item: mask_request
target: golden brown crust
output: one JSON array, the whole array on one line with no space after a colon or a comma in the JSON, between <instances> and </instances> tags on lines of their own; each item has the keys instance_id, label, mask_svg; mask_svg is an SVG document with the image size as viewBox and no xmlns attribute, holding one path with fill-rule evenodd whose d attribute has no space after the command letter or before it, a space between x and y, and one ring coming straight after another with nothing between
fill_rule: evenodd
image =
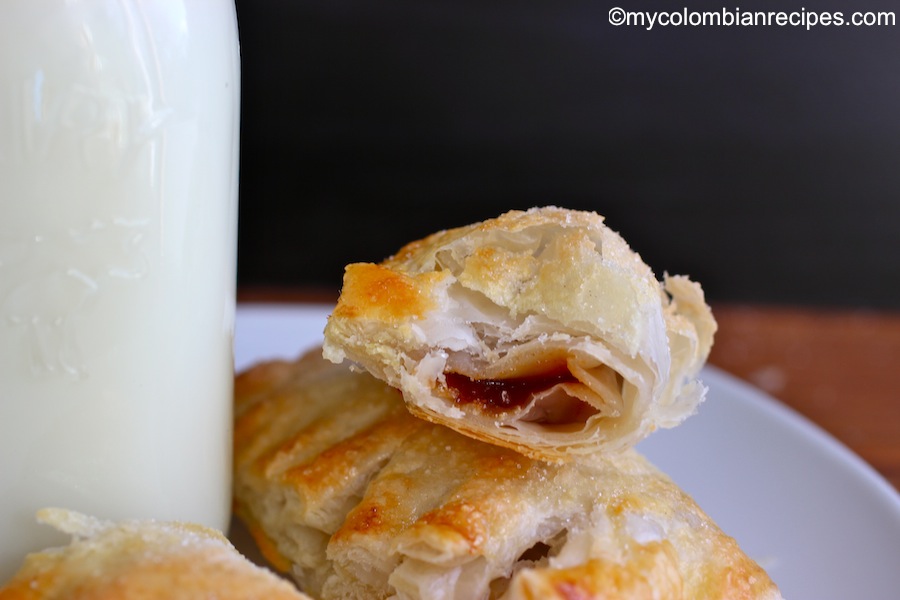
<instances>
[{"instance_id":1,"label":"golden brown crust","mask_svg":"<svg viewBox=\"0 0 900 600\"><path fill-rule=\"evenodd\" d=\"M560 459L629 447L658 427L672 427L694 412L706 392L696 376L709 354L716 325L699 285L680 275L658 281L650 269L596 213L547 207L508 213L474 225L442 231L409 244L380 264L348 264L339 301L325 328L324 356L335 363L348 359L401 391L414 414L480 440L508 447L537 458ZM511 404L484 397L481 402L463 402L456 381L489 381L491 386L511 388L513 379L542 376L556 363L567 365L572 379L533 390L524 401Z\"/></svg>"},{"instance_id":2,"label":"golden brown crust","mask_svg":"<svg viewBox=\"0 0 900 600\"><path fill-rule=\"evenodd\" d=\"M389 322L399 322L411 316L421 316L435 307L429 298L428 290L435 276L428 274L418 277L411 277L379 265L360 263L347 266L348 272L352 274L347 281L342 293L346 294L345 301L336 307L335 314L341 318L375 318Z\"/></svg>"},{"instance_id":3,"label":"golden brown crust","mask_svg":"<svg viewBox=\"0 0 900 600\"><path fill-rule=\"evenodd\" d=\"M259 410L267 410L270 421L254 423L253 432L238 441L235 481L239 511L268 536L280 556L292 562L293 573L303 589L317 598L430 598L439 590L446 599L605 598L778 599L778 591L769 578L684 492L633 450L559 463L543 462L503 447L486 444L408 415L399 393L368 374L324 361L315 349L295 365L297 374L254 400ZM248 376L259 377L267 368L261 364Z\"/></svg>"},{"instance_id":4,"label":"golden brown crust","mask_svg":"<svg viewBox=\"0 0 900 600\"><path fill-rule=\"evenodd\" d=\"M524 600L571 600L599 598L605 600L688 600L692 597L684 595L681 575L678 571L678 557L669 542L652 542L635 548L627 569L618 563L596 558L575 566L561 569L541 568L521 572L516 578L512 586L512 594Z\"/></svg>"},{"instance_id":5,"label":"golden brown crust","mask_svg":"<svg viewBox=\"0 0 900 600\"><path fill-rule=\"evenodd\" d=\"M73 535L73 542L66 547L52 549L28 555L21 569L0 591L1 600L139 600L163 598L178 600L245 600L249 598L264 598L276 600L309 600L290 583L255 565L238 553L220 532L194 524L146 521L105 522L76 513L59 509L45 509L39 512L40 519Z\"/></svg>"}]
</instances>

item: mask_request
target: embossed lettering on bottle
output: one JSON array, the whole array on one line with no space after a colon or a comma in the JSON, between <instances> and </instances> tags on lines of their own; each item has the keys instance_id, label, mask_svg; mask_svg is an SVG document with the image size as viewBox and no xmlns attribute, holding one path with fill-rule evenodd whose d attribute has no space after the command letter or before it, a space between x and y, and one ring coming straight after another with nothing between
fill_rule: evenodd
<instances>
[{"instance_id":1,"label":"embossed lettering on bottle","mask_svg":"<svg viewBox=\"0 0 900 600\"><path fill-rule=\"evenodd\" d=\"M145 517L195 522L225 530L230 520L232 348L236 254L239 61L233 0L4 0L0 1L0 582L13 574L26 552L65 542L32 519L36 509L58 505L109 519Z\"/></svg>"}]
</instances>

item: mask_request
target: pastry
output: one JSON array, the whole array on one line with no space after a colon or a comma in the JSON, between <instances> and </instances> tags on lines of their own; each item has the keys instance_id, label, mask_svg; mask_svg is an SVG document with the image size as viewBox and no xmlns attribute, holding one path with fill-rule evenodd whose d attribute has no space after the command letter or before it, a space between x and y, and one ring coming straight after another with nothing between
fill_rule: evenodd
<instances>
[{"instance_id":1,"label":"pastry","mask_svg":"<svg viewBox=\"0 0 900 600\"><path fill-rule=\"evenodd\" d=\"M662 282L617 233L608 228L597 213L545 207L511 212L487 221L434 234L409 244L380 264L358 263L347 266L338 303L325 328L324 356L335 363L348 360L400 390L412 414L481 440L509 447L536 458L561 459L603 451L617 451L630 447L658 427L673 427L693 413L706 392L697 375L710 351L716 326L700 285L683 276L665 276Z\"/></svg>"},{"instance_id":2,"label":"pastry","mask_svg":"<svg viewBox=\"0 0 900 600\"><path fill-rule=\"evenodd\" d=\"M316 348L296 361L264 362L238 375L235 387L235 508L272 564L293 576L302 590L321 600L343 599L514 600L592 598L656 598L661 600L776 599L782 597L768 575L684 492L632 448L611 454L594 454L567 461L541 461L504 447L488 444L410 415L399 391L367 373L328 362Z\"/></svg>"},{"instance_id":3,"label":"pastry","mask_svg":"<svg viewBox=\"0 0 900 600\"><path fill-rule=\"evenodd\" d=\"M37 514L40 520L74 537L69 545L29 554L17 574L0 589L0 600L146 600L163 597L168 600L246 600L252 598L264 598L274 600L309 600L292 583L268 570L255 565L241 555L220 532L195 524L146 520L107 522L64 509L43 509Z\"/></svg>"}]
</instances>

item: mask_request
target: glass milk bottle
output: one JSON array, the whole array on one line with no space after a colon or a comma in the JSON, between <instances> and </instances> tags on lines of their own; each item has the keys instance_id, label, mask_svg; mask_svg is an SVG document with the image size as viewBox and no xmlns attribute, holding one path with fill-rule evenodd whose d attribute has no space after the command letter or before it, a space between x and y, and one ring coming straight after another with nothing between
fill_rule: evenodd
<instances>
[{"instance_id":1,"label":"glass milk bottle","mask_svg":"<svg viewBox=\"0 0 900 600\"><path fill-rule=\"evenodd\" d=\"M234 295L236 262L239 54L235 9L232 0L3 0L0 4L0 583L17 569L26 552L66 540L34 522L34 512L45 505L69 508L105 518L147 517L190 520L225 530L230 508Z\"/></svg>"}]
</instances>

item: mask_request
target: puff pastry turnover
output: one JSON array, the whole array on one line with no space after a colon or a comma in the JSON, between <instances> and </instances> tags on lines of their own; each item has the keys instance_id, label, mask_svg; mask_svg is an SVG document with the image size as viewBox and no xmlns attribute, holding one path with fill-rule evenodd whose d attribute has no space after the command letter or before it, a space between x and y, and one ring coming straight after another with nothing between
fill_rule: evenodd
<instances>
[{"instance_id":1,"label":"puff pastry turnover","mask_svg":"<svg viewBox=\"0 0 900 600\"><path fill-rule=\"evenodd\" d=\"M770 578L679 488L633 449L571 461L540 461L504 447L487 444L409 415L399 392L368 374L325 361L316 349L295 362L265 362L246 371L236 378L235 477L236 509L273 565L292 573L304 591L323 600L338 599L521 600L578 598L684 600L781 598Z\"/></svg>"},{"instance_id":2,"label":"puff pastry turnover","mask_svg":"<svg viewBox=\"0 0 900 600\"><path fill-rule=\"evenodd\" d=\"M563 459L600 450L615 451L631 446L658 427L673 427L694 412L706 389L695 377L710 352L716 324L699 285L682 276L666 276L662 282L617 233L608 228L596 213L546 207L506 213L495 219L437 233L412 243L381 264L356 263L346 267L341 296L325 330L324 356L335 363L349 359L401 391L412 413L472 437L518 450L532 457Z\"/></svg>"},{"instance_id":3,"label":"puff pastry turnover","mask_svg":"<svg viewBox=\"0 0 900 600\"><path fill-rule=\"evenodd\" d=\"M37 514L40 520L74 537L69 545L29 554L18 573L0 589L0 600L146 600L157 598L176 600L246 600L252 598L279 600L310 600L288 581L269 571L255 565L241 555L221 533L196 524L142 520L113 523L62 509L44 509Z\"/></svg>"}]
</instances>

